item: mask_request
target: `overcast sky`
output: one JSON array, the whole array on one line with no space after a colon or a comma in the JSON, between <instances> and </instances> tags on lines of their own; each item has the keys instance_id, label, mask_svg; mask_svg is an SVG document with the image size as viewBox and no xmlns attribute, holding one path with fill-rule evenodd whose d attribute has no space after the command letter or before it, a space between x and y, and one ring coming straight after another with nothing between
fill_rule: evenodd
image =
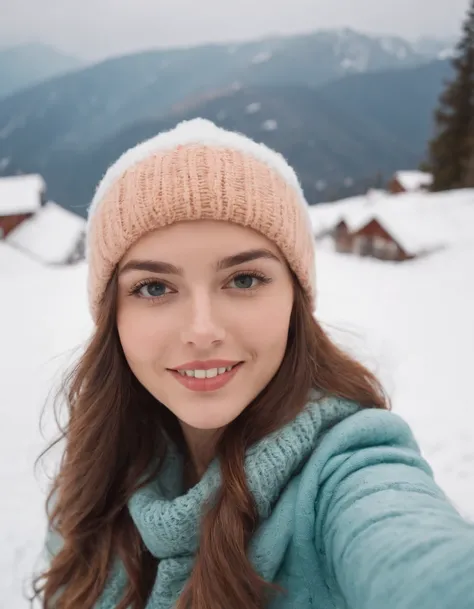
<instances>
[{"instance_id":1,"label":"overcast sky","mask_svg":"<svg viewBox=\"0 0 474 609\"><path fill-rule=\"evenodd\" d=\"M450 37L459 33L461 24L470 0L0 0L0 42L1 46L41 41L84 58L94 59L139 49L162 46L189 45L207 41L221 41L245 39L276 33L292 33L317 29L346 26L367 32L398 34L410 38L421 36Z\"/></svg>"}]
</instances>

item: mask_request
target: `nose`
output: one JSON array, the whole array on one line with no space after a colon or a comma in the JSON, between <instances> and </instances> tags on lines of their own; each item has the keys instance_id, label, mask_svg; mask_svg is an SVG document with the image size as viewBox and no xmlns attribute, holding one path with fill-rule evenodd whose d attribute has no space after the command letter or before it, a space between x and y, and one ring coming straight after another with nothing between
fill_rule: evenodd
<instances>
[{"instance_id":1,"label":"nose","mask_svg":"<svg viewBox=\"0 0 474 609\"><path fill-rule=\"evenodd\" d=\"M189 311L186 315L186 319L182 330L182 341L186 344L191 344L198 348L204 350L221 343L224 339L226 334L224 327L217 314L216 307L209 294L200 293L196 295L190 300Z\"/></svg>"}]
</instances>

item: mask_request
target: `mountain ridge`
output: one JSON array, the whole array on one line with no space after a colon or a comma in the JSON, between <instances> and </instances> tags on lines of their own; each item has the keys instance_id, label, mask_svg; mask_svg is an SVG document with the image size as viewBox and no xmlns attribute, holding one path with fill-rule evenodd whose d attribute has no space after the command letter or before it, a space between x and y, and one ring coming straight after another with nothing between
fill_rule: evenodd
<instances>
[{"instance_id":1,"label":"mountain ridge","mask_svg":"<svg viewBox=\"0 0 474 609\"><path fill-rule=\"evenodd\" d=\"M91 195L92 183L128 142L132 145L185 118L201 115L267 143L285 154L305 176L304 181L312 203L328 197L328 189L321 184L365 183L375 175L418 163L423 156L434 104L449 66L447 61L426 61L421 55L410 52L408 43L389 37L375 39L350 30L343 30L289 37L277 37L236 45L206 45L197 47L144 52L106 60L50 80L0 101L0 175L22 172L38 172L45 176L52 196L66 207L83 210ZM273 113L260 122L256 104ZM96 169L89 162L96 159Z\"/></svg>"},{"instance_id":2,"label":"mountain ridge","mask_svg":"<svg viewBox=\"0 0 474 609\"><path fill-rule=\"evenodd\" d=\"M52 47L38 43L12 46L0 48L0 100L54 77L77 69L86 63L71 55L63 53Z\"/></svg>"}]
</instances>

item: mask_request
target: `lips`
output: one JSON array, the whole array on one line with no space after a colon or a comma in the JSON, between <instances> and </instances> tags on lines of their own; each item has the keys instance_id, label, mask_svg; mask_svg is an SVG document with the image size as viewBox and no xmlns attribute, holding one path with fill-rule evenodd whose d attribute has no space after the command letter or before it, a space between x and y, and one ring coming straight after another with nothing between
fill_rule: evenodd
<instances>
[{"instance_id":1,"label":"lips","mask_svg":"<svg viewBox=\"0 0 474 609\"><path fill-rule=\"evenodd\" d=\"M181 367L177 369L170 369L169 371L178 382L187 388L193 391L206 392L215 391L222 388L234 378L243 365L243 362L233 363L225 362L228 366L216 366L215 363L223 364L223 360L217 361L210 362L199 362L199 366L205 364L205 367L192 369ZM224 367L224 372L218 372ZM191 362L195 364L198 362Z\"/></svg>"},{"instance_id":2,"label":"lips","mask_svg":"<svg viewBox=\"0 0 474 609\"><path fill-rule=\"evenodd\" d=\"M213 378L217 376L231 371L234 366L230 366L226 367L219 367L204 369L195 369L191 370L187 369L183 369L177 370L181 376L185 376L193 378L197 378L201 379L208 378Z\"/></svg>"},{"instance_id":3,"label":"lips","mask_svg":"<svg viewBox=\"0 0 474 609\"><path fill-rule=\"evenodd\" d=\"M185 370L207 370L215 368L227 368L233 366L241 362L234 360L215 359L213 360L204 360L206 361L196 360L185 363L171 369L178 371Z\"/></svg>"}]
</instances>

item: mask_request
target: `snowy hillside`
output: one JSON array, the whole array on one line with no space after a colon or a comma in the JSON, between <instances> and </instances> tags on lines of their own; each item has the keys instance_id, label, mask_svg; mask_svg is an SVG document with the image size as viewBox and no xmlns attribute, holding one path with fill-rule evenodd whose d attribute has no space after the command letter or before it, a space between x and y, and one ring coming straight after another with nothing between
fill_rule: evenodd
<instances>
[{"instance_id":1,"label":"snowy hillside","mask_svg":"<svg viewBox=\"0 0 474 609\"><path fill-rule=\"evenodd\" d=\"M471 277L474 266L474 234L469 237L463 226L473 227L474 191L438 196L440 206L444 200L447 218L456 199L464 197L465 223L450 223L450 238L446 248L421 260L396 264L336 254L321 247L317 255L318 315L335 338L355 353L381 376L393 399L394 410L406 418L412 426L426 456L432 464L439 482L462 512L474 519L474 401L472 389L472 364L474 360L474 284ZM2 285L0 308L0 385L2 389L0 440L0 484L2 488L2 519L0 525L0 543L3 549L0 560L0 609L27 609L28 603L22 598L21 585L39 557L45 527L43 497L46 481L41 467L34 475L33 462L46 442L39 433L39 417L49 391L65 362L70 360L91 328L86 306L85 267L51 268L40 265L5 244L0 244L0 278ZM48 414L46 421L46 439L51 439L51 418Z\"/></svg>"}]
</instances>

